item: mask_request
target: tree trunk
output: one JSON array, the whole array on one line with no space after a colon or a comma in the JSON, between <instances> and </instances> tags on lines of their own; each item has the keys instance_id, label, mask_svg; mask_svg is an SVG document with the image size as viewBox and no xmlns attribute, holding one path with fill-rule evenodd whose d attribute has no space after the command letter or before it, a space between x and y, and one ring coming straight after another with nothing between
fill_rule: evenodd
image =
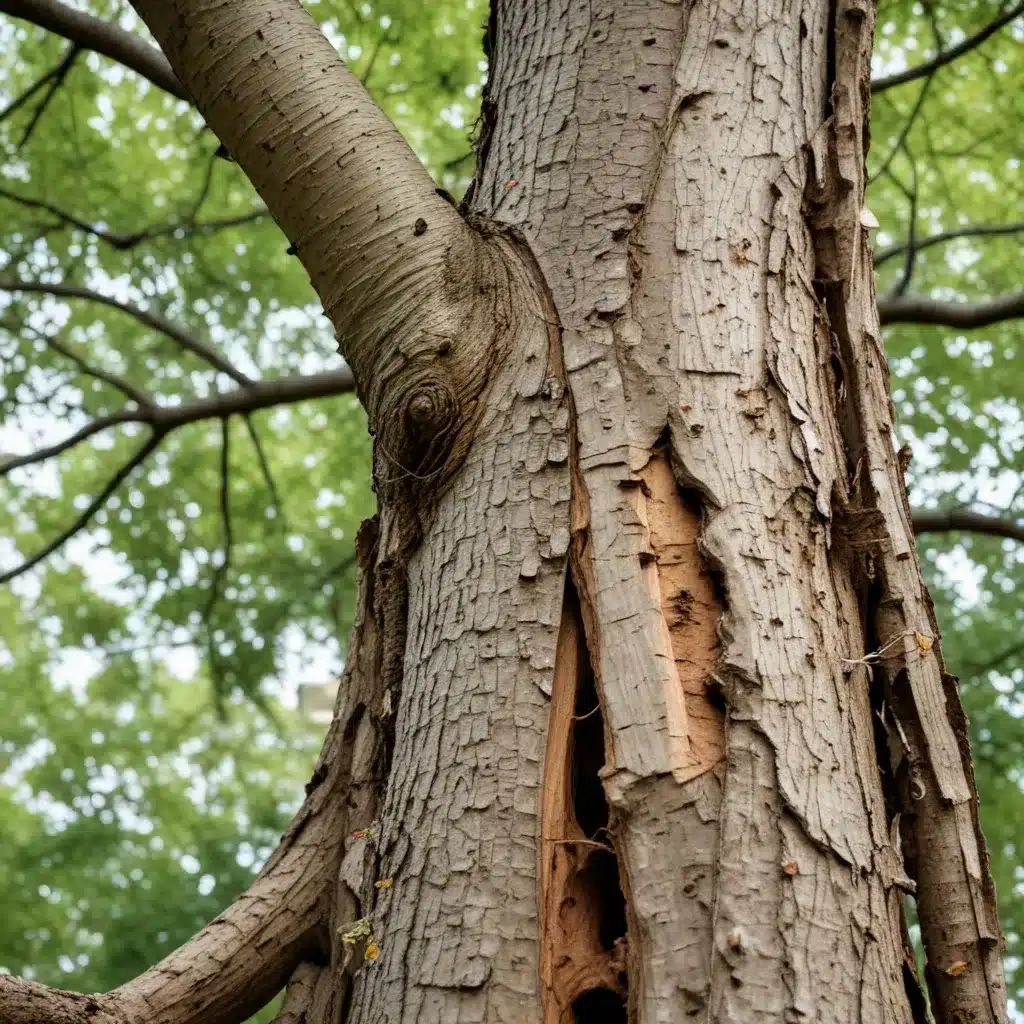
<instances>
[{"instance_id":1,"label":"tree trunk","mask_svg":"<svg viewBox=\"0 0 1024 1024\"><path fill-rule=\"evenodd\" d=\"M100 1003L116 1019L234 1021L295 967L282 1020L320 1022L818 1021L924 1024L927 1017L904 915L905 894L916 894L933 1016L941 1024L1006 1020L999 933L956 682L945 673L909 522L875 301L863 195L873 9L866 0L678 4L667 0L494 0L477 180L460 219L292 1L136 0L177 74L293 242L332 317L374 429L378 522L363 534L361 611L334 726L311 786L325 896L283 939L229 943L234 983L253 997L224 1006L191 974L192 1009L160 996L161 980L187 973L187 951Z\"/></svg>"}]
</instances>

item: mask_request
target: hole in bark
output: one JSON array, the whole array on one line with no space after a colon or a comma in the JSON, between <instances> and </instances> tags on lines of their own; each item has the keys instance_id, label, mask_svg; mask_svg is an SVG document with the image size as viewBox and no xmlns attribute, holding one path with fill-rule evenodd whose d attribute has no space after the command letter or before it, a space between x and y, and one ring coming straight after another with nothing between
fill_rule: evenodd
<instances>
[{"instance_id":1,"label":"hole in bark","mask_svg":"<svg viewBox=\"0 0 1024 1024\"><path fill-rule=\"evenodd\" d=\"M705 683L705 690L708 702L713 707L724 715L728 710L726 697L721 683L716 679L711 678Z\"/></svg>"},{"instance_id":2,"label":"hole in bark","mask_svg":"<svg viewBox=\"0 0 1024 1024\"><path fill-rule=\"evenodd\" d=\"M590 663L578 597L570 579L567 584L553 685L542 804L541 834L545 843L541 859L541 970L546 1020L609 1022L626 1021L625 1004L627 989L627 917L617 857L608 840L609 810L599 773L605 764L604 727L596 682Z\"/></svg>"},{"instance_id":3,"label":"hole in bark","mask_svg":"<svg viewBox=\"0 0 1024 1024\"><path fill-rule=\"evenodd\" d=\"M573 807L577 822L585 835L592 839L608 826L608 808L601 780L598 773L605 763L604 736L603 723L593 675L588 662L581 669L574 710L575 718L572 733Z\"/></svg>"},{"instance_id":4,"label":"hole in bark","mask_svg":"<svg viewBox=\"0 0 1024 1024\"><path fill-rule=\"evenodd\" d=\"M605 988L596 988L583 993L572 1004L574 1024L626 1024L628 1018L624 1001L616 992Z\"/></svg>"},{"instance_id":5,"label":"hole in bark","mask_svg":"<svg viewBox=\"0 0 1024 1024\"><path fill-rule=\"evenodd\" d=\"M627 929L624 898L621 891L617 861L612 851L594 850L587 858L586 867L578 874L578 883L587 900L599 907L598 928L598 937L601 949L606 952L612 951L617 940L625 936Z\"/></svg>"}]
</instances>

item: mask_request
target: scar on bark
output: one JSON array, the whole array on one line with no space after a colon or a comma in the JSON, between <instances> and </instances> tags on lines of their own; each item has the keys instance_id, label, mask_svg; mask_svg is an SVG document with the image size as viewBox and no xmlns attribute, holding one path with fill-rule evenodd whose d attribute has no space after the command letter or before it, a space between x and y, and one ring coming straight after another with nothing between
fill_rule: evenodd
<instances>
[{"instance_id":1,"label":"scar on bark","mask_svg":"<svg viewBox=\"0 0 1024 1024\"><path fill-rule=\"evenodd\" d=\"M567 584L556 658L542 797L540 863L541 982L545 1024L568 1024L573 1021L626 1021L629 988L627 908L601 775L614 759L605 749L606 728L579 594L571 577ZM626 484L627 500L646 532L639 565L661 618L666 650L672 654L663 680L668 739L673 751L673 775L682 783L712 768L725 757L723 695L711 685L719 649L717 630L722 608L721 598L697 548L701 511L677 486L665 446L659 445L647 466ZM574 556L587 613L591 649L600 645L585 565L590 555L585 539Z\"/></svg>"},{"instance_id":2,"label":"scar on bark","mask_svg":"<svg viewBox=\"0 0 1024 1024\"><path fill-rule=\"evenodd\" d=\"M641 552L642 570L647 577L648 587L659 608L672 659L666 670L665 701L670 739L674 749L673 774L680 783L705 773L725 758L724 697L713 676L720 650L717 633L722 611L722 596L699 550L700 504L677 485L666 446L659 445L647 465L638 474L640 486L629 491L639 519L646 530L647 553Z\"/></svg>"}]
</instances>

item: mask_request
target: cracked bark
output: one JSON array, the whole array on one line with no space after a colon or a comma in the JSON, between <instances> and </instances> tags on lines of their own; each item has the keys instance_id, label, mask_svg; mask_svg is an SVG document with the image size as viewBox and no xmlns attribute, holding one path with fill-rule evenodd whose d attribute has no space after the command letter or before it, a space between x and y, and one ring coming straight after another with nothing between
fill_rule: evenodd
<instances>
[{"instance_id":1,"label":"cracked bark","mask_svg":"<svg viewBox=\"0 0 1024 1024\"><path fill-rule=\"evenodd\" d=\"M892 426L866 237L861 223L872 10L857 0L713 5L627 0L603 7L579 0L495 0L482 163L465 218L439 196L406 147L292 0L135 0L182 81L290 237L332 318L374 431L379 520L363 533L360 615L334 725L302 813L266 872L299 887L249 901L268 928L226 948L201 935L169 962L95 1004L112 1021L234 1021L290 978L282 1021L345 1022L824 1021L924 1024L924 1004L906 941L903 894L917 891L934 1017L942 1024L1005 1020L997 927L959 699L943 665L915 554ZM82 999L0 980L23 1004L20 1020L81 1020ZM298 844L313 857L285 870Z\"/></svg>"}]
</instances>

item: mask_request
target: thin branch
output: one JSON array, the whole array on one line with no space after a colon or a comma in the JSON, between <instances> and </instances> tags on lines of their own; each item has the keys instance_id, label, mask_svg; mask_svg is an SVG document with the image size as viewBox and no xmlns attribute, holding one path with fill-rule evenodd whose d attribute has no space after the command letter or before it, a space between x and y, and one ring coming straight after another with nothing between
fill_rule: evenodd
<instances>
[{"instance_id":1,"label":"thin branch","mask_svg":"<svg viewBox=\"0 0 1024 1024\"><path fill-rule=\"evenodd\" d=\"M912 523L916 535L932 532L964 531L1006 538L1024 542L1024 524L1015 519L998 517L963 509L952 509L948 510L925 510L917 511L912 514Z\"/></svg>"},{"instance_id":2,"label":"thin branch","mask_svg":"<svg viewBox=\"0 0 1024 1024\"><path fill-rule=\"evenodd\" d=\"M359 76L360 83L365 87L367 86L383 46L387 42L391 42L390 37L390 28L381 33L377 39L374 48L364 69Z\"/></svg>"},{"instance_id":3,"label":"thin branch","mask_svg":"<svg viewBox=\"0 0 1024 1024\"><path fill-rule=\"evenodd\" d=\"M0 187L0 197L28 208L42 210L56 217L63 223L88 233L119 251L128 250L143 242L167 236L190 237L194 235L205 235L266 219L270 213L264 208L242 214L201 222L185 220L176 220L139 231L127 233L110 232L78 217L48 202L20 195Z\"/></svg>"},{"instance_id":4,"label":"thin branch","mask_svg":"<svg viewBox=\"0 0 1024 1024\"><path fill-rule=\"evenodd\" d=\"M906 70L876 79L871 82L871 93L876 94L891 88L933 73L939 68L948 64L977 47L1000 29L1024 13L1024 1L1003 14L980 30L949 49L941 51L929 60Z\"/></svg>"},{"instance_id":5,"label":"thin branch","mask_svg":"<svg viewBox=\"0 0 1024 1024\"><path fill-rule=\"evenodd\" d=\"M181 347L191 352L239 384L248 385L254 383L252 379L219 355L212 347L187 332L166 318L130 303L124 302L84 287L62 282L50 283L0 279L0 290L4 291L51 295L55 297L82 299L99 303L126 313L141 323L165 335Z\"/></svg>"},{"instance_id":6,"label":"thin branch","mask_svg":"<svg viewBox=\"0 0 1024 1024\"><path fill-rule=\"evenodd\" d=\"M18 145L18 149L23 148L28 142L46 110L65 80L80 52L78 45L71 45L50 81L47 91L34 111Z\"/></svg>"},{"instance_id":7,"label":"thin branch","mask_svg":"<svg viewBox=\"0 0 1024 1024\"><path fill-rule=\"evenodd\" d=\"M60 342L57 338L40 331L28 324L18 325L3 323L0 326L15 334L21 329L27 329L43 342L48 347L62 355L77 366L84 374L107 384L141 406L151 406L155 404L150 396L138 389L118 375L94 366L69 347Z\"/></svg>"},{"instance_id":8,"label":"thin branch","mask_svg":"<svg viewBox=\"0 0 1024 1024\"><path fill-rule=\"evenodd\" d=\"M132 457L113 474L98 494L73 522L40 550L12 569L0 574L0 584L6 583L28 571L57 551L71 538L81 531L124 481L159 446L166 432L154 431L143 445L138 448Z\"/></svg>"},{"instance_id":9,"label":"thin branch","mask_svg":"<svg viewBox=\"0 0 1024 1024\"><path fill-rule=\"evenodd\" d=\"M262 442L251 415L246 414L243 419L250 438L256 451L261 471L271 495L272 506L278 515L283 515L283 506Z\"/></svg>"},{"instance_id":10,"label":"thin branch","mask_svg":"<svg viewBox=\"0 0 1024 1024\"><path fill-rule=\"evenodd\" d=\"M917 296L885 297L878 300L878 310L881 324L911 323L940 325L965 330L988 326L999 322L1024 316L1024 290L979 303L938 300Z\"/></svg>"},{"instance_id":11,"label":"thin branch","mask_svg":"<svg viewBox=\"0 0 1024 1024\"><path fill-rule=\"evenodd\" d=\"M122 423L143 421L150 413L145 408L122 410L93 420L65 439L52 445L21 455L13 457L0 464L0 478L8 476L12 471L25 466L37 464L58 456L93 436Z\"/></svg>"},{"instance_id":12,"label":"thin branch","mask_svg":"<svg viewBox=\"0 0 1024 1024\"><path fill-rule=\"evenodd\" d=\"M111 427L128 422L146 424L156 432L165 435L183 426L208 419L247 414L266 408L349 393L354 387L351 371L345 368L318 374L262 380L232 391L206 398L171 406L150 405L122 410L94 420L63 441L31 453L14 457L0 465L0 479L17 468L42 462L59 455L92 436Z\"/></svg>"},{"instance_id":13,"label":"thin branch","mask_svg":"<svg viewBox=\"0 0 1024 1024\"><path fill-rule=\"evenodd\" d=\"M219 500L223 533L223 560L213 570L209 596L202 614L202 619L207 636L207 651L214 691L219 703L225 696L219 654L216 648L213 624L213 613L220 598L224 575L229 569L232 552L233 540L230 505L230 461L229 456L230 422L228 417L222 417L219 473L220 479L220 495Z\"/></svg>"},{"instance_id":14,"label":"thin branch","mask_svg":"<svg viewBox=\"0 0 1024 1024\"><path fill-rule=\"evenodd\" d=\"M981 225L938 233L915 242L914 248L918 252L930 247L961 238L1010 235L1024 232L1024 222L1004 225ZM875 254L874 263L876 268L891 259L905 253L909 246L906 242L879 251Z\"/></svg>"},{"instance_id":15,"label":"thin branch","mask_svg":"<svg viewBox=\"0 0 1024 1024\"><path fill-rule=\"evenodd\" d=\"M883 169L903 193L909 202L908 237L903 272L889 294L890 298L903 296L908 290L914 271L917 253L916 238L916 229L918 205L918 179L916 163L903 135L898 145L906 155L910 163L912 181L910 187L906 188L887 167ZM931 79L929 77L925 85L925 90Z\"/></svg>"},{"instance_id":16,"label":"thin branch","mask_svg":"<svg viewBox=\"0 0 1024 1024\"><path fill-rule=\"evenodd\" d=\"M23 92L8 104L8 106L0 110L0 122L12 115L26 103L58 73L64 62L63 60L46 72Z\"/></svg>"},{"instance_id":17,"label":"thin branch","mask_svg":"<svg viewBox=\"0 0 1024 1024\"><path fill-rule=\"evenodd\" d=\"M94 51L131 69L161 89L182 100L192 103L192 98L174 73L162 52L132 33L55 0L0 0L0 12L22 19L65 38L82 48Z\"/></svg>"},{"instance_id":18,"label":"thin branch","mask_svg":"<svg viewBox=\"0 0 1024 1024\"><path fill-rule=\"evenodd\" d=\"M896 142L877 171L868 178L869 186L888 170L898 152L905 151L907 137L912 129L922 108L934 76L929 75L922 86L911 112L904 124Z\"/></svg>"},{"instance_id":19,"label":"thin branch","mask_svg":"<svg viewBox=\"0 0 1024 1024\"><path fill-rule=\"evenodd\" d=\"M193 202L191 210L185 220L190 224L194 224L201 208L208 197L212 182L214 169L218 161L217 150L208 159L202 184L198 195Z\"/></svg>"}]
</instances>

